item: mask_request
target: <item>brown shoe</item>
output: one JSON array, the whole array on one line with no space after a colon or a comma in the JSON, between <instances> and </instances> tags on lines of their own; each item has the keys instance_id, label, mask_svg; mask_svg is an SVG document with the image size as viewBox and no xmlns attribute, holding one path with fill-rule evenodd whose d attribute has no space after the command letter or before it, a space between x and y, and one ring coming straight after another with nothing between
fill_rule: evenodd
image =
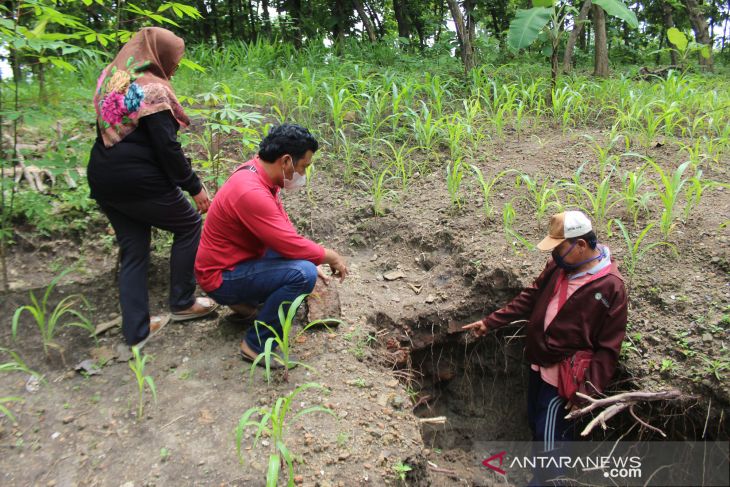
<instances>
[{"instance_id":1,"label":"brown shoe","mask_svg":"<svg viewBox=\"0 0 730 487\"><path fill-rule=\"evenodd\" d=\"M247 362L252 363L257 360L258 354L252 350L245 340L240 343L239 354L242 359ZM275 358L273 356L269 366L270 370L277 370L284 369L284 365ZM260 359L256 365L263 368L266 368L265 358ZM290 361L296 361L296 358L290 355ZM290 368L295 368L297 364L291 364Z\"/></svg>"},{"instance_id":2,"label":"brown shoe","mask_svg":"<svg viewBox=\"0 0 730 487\"><path fill-rule=\"evenodd\" d=\"M139 351L143 348L149 340L158 334L170 321L170 316L167 314L160 316L150 316L150 324L149 326L150 330L147 337L143 340L135 345Z\"/></svg>"},{"instance_id":3,"label":"brown shoe","mask_svg":"<svg viewBox=\"0 0 730 487\"><path fill-rule=\"evenodd\" d=\"M180 312L172 313L171 316L172 321L185 321L200 318L208 315L214 311L218 306L218 304L210 298L204 297L198 297L193 305L186 310Z\"/></svg>"}]
</instances>

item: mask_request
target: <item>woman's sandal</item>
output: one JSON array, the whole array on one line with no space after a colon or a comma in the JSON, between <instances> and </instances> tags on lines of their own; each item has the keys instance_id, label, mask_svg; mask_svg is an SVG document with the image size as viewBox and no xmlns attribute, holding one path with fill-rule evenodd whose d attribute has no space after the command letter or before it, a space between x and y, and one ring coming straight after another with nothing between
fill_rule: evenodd
<instances>
[{"instance_id":1,"label":"woman's sandal","mask_svg":"<svg viewBox=\"0 0 730 487\"><path fill-rule=\"evenodd\" d=\"M167 314L159 316L150 316L150 324L149 326L150 330L146 338L134 345L139 350L141 350L151 338L155 337L170 321L170 315Z\"/></svg>"},{"instance_id":2,"label":"woman's sandal","mask_svg":"<svg viewBox=\"0 0 730 487\"><path fill-rule=\"evenodd\" d=\"M214 311L218 306L218 304L210 298L204 297L198 297L193 306L187 310L179 312L172 313L171 316L172 321L185 321L200 318L208 315ZM191 311L198 304L202 309L199 311Z\"/></svg>"},{"instance_id":3,"label":"woman's sandal","mask_svg":"<svg viewBox=\"0 0 730 487\"><path fill-rule=\"evenodd\" d=\"M255 353L248 345L245 340L241 342L239 349L239 354L242 359L247 362L252 363L257 359L258 355L255 355ZM278 360L272 357L272 359L270 362L270 370L280 370L286 368ZM266 368L265 358L260 359L256 365L263 368ZM290 369L295 368L297 364L290 364ZM290 362L293 360L297 360L294 357L290 356Z\"/></svg>"}]
</instances>

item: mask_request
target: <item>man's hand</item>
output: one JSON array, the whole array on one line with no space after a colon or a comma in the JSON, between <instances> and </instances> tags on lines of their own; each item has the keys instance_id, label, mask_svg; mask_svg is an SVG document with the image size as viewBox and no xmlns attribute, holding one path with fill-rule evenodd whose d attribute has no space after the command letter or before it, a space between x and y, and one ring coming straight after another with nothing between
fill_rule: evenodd
<instances>
[{"instance_id":1,"label":"man's hand","mask_svg":"<svg viewBox=\"0 0 730 487\"><path fill-rule=\"evenodd\" d=\"M569 414L582 408L580 408L580 407L570 401L568 401L565 406L565 410L569 410Z\"/></svg>"},{"instance_id":2,"label":"man's hand","mask_svg":"<svg viewBox=\"0 0 730 487\"><path fill-rule=\"evenodd\" d=\"M323 269L321 266L317 266L317 270L318 278L322 280L325 285L329 285L330 279L330 277L325 274Z\"/></svg>"},{"instance_id":3,"label":"man's hand","mask_svg":"<svg viewBox=\"0 0 730 487\"><path fill-rule=\"evenodd\" d=\"M481 320L465 325L461 328L464 330L471 330L477 337L481 337L487 334L488 329L486 325Z\"/></svg>"},{"instance_id":4,"label":"man's hand","mask_svg":"<svg viewBox=\"0 0 730 487\"><path fill-rule=\"evenodd\" d=\"M200 214L205 214L208 210L210 206L210 201L209 196L205 188L203 187L200 192L192 197L195 203Z\"/></svg>"},{"instance_id":5,"label":"man's hand","mask_svg":"<svg viewBox=\"0 0 730 487\"><path fill-rule=\"evenodd\" d=\"M343 257L336 252L329 249L325 249L325 254L324 263L330 266L333 276L339 276L340 282L344 281L349 271L348 271L346 263Z\"/></svg>"}]
</instances>

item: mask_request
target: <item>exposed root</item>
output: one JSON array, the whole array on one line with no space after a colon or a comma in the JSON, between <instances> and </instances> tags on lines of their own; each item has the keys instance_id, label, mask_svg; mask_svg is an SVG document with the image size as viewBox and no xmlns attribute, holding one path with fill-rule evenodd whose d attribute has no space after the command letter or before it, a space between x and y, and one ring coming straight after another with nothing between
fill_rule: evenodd
<instances>
[{"instance_id":1,"label":"exposed root","mask_svg":"<svg viewBox=\"0 0 730 487\"><path fill-rule=\"evenodd\" d=\"M581 433L581 436L587 436L599 423L605 431L609 419L628 408L634 419L643 425L666 436L661 430L649 425L640 419L636 415L632 408L636 403L657 401L676 400L682 396L679 390L674 389L665 391L653 392L648 392L640 391L623 393L599 399L596 399L581 393L577 393L578 397L588 402L586 406L575 410L569 413L565 419L573 419L587 414L599 408L605 408L594 418L589 423Z\"/></svg>"}]
</instances>

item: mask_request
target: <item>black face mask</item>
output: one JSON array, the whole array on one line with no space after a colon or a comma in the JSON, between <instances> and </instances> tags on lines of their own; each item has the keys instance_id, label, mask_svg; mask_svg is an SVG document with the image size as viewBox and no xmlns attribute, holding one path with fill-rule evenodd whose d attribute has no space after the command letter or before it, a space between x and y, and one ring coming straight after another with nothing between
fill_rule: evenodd
<instances>
[{"instance_id":1,"label":"black face mask","mask_svg":"<svg viewBox=\"0 0 730 487\"><path fill-rule=\"evenodd\" d=\"M605 254L602 250L599 255L598 255L577 263L573 263L573 264L565 262L564 258L572 251L577 244L577 239L571 245L566 252L562 255L559 254L555 248L552 252L552 257L555 262L557 266L564 270L569 271L574 270L580 267L585 264L593 261L602 259L605 255Z\"/></svg>"}]
</instances>

